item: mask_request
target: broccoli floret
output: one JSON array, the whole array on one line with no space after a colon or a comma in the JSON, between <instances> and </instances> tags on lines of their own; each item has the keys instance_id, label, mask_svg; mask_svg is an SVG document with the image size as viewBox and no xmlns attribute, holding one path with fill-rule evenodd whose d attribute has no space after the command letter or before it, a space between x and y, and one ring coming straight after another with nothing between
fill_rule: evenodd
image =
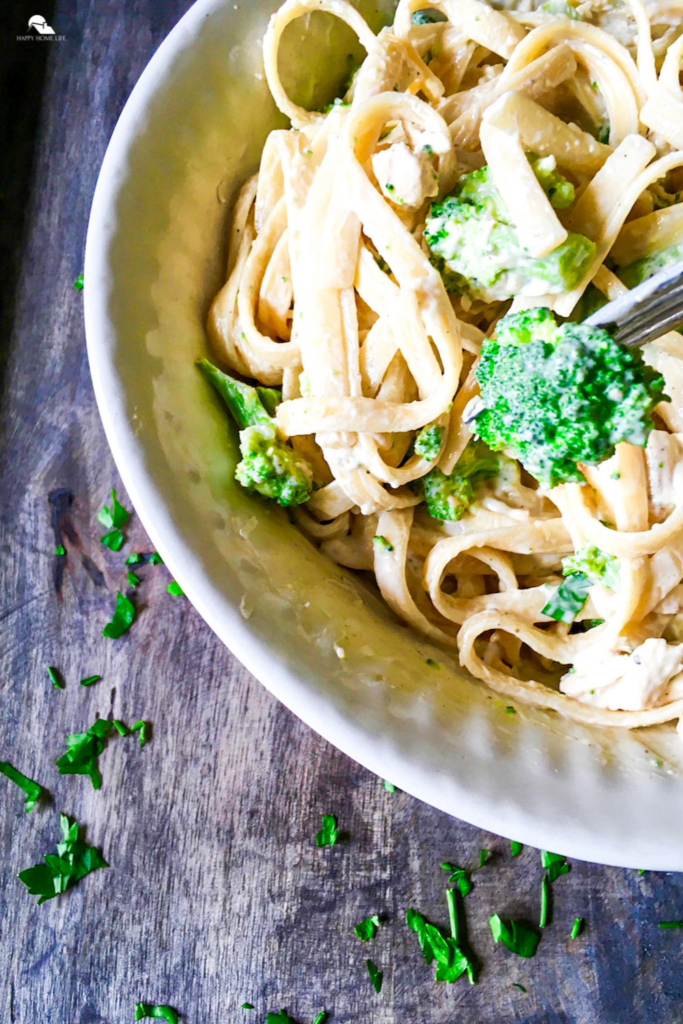
<instances>
[{"instance_id":1,"label":"broccoli floret","mask_svg":"<svg viewBox=\"0 0 683 1024\"><path fill-rule=\"evenodd\" d=\"M550 309L536 308L504 317L497 326L495 337L484 340L480 362L475 374L480 386L483 410L476 415L473 430L492 450L508 450L543 486L550 488L562 482L585 480L576 463L597 464L613 455L617 443L624 441L643 447L653 426L652 410L663 399L664 378L644 363L640 350L619 347L605 330L567 322L558 326Z\"/></svg>"},{"instance_id":2,"label":"broccoli floret","mask_svg":"<svg viewBox=\"0 0 683 1024\"><path fill-rule=\"evenodd\" d=\"M416 454L423 457L427 461L433 461L438 455L440 451L443 434L443 428L436 424L423 428L418 434L415 440L414 449Z\"/></svg>"},{"instance_id":3,"label":"broccoli floret","mask_svg":"<svg viewBox=\"0 0 683 1024\"><path fill-rule=\"evenodd\" d=\"M500 458L480 441L474 440L468 444L450 475L445 475L438 467L432 470L422 478L415 482L414 489L422 495L430 515L438 519L455 521L461 519L475 499L475 490L478 484L497 475L500 467Z\"/></svg>"},{"instance_id":4,"label":"broccoli floret","mask_svg":"<svg viewBox=\"0 0 683 1024\"><path fill-rule=\"evenodd\" d=\"M601 583L615 591L619 589L619 559L590 544L585 544L575 554L562 559L562 569L565 576L573 574L583 574L593 583Z\"/></svg>"},{"instance_id":5,"label":"broccoli floret","mask_svg":"<svg viewBox=\"0 0 683 1024\"><path fill-rule=\"evenodd\" d=\"M637 260L631 263L617 268L617 275L628 288L634 287L663 269L683 259L683 245L675 244L649 256Z\"/></svg>"},{"instance_id":6,"label":"broccoli floret","mask_svg":"<svg viewBox=\"0 0 683 1024\"><path fill-rule=\"evenodd\" d=\"M595 252L595 244L583 235L570 233L564 242L544 258L535 260L523 249L504 203L489 174L488 166L461 177L453 194L439 203L432 204L424 233L433 263L441 273L447 290L491 300L507 299L517 294L556 294L573 288L581 279ZM531 164L538 179L555 208L564 209L574 201L574 187L556 170L554 157L540 159L531 157Z\"/></svg>"},{"instance_id":7,"label":"broccoli floret","mask_svg":"<svg viewBox=\"0 0 683 1024\"><path fill-rule=\"evenodd\" d=\"M445 15L440 11L433 9L423 9L413 13L411 18L412 24L419 25L431 24L445 21L446 19Z\"/></svg>"},{"instance_id":8,"label":"broccoli floret","mask_svg":"<svg viewBox=\"0 0 683 1024\"><path fill-rule=\"evenodd\" d=\"M310 465L280 437L273 415L281 400L281 393L276 389L250 386L228 376L205 359L200 359L196 364L226 404L240 431L239 443L242 460L236 467L234 478L249 491L255 491L285 506L302 504L310 498L312 487L312 471Z\"/></svg>"}]
</instances>

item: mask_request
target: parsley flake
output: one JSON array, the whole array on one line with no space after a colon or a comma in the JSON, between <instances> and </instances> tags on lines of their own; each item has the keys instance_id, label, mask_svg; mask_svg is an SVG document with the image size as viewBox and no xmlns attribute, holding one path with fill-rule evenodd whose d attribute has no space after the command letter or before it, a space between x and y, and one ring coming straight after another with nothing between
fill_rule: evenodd
<instances>
[{"instance_id":1,"label":"parsley flake","mask_svg":"<svg viewBox=\"0 0 683 1024\"><path fill-rule=\"evenodd\" d=\"M513 983L513 987L517 988L517 989L526 994L527 991L525 987L519 983Z\"/></svg>"},{"instance_id":2,"label":"parsley flake","mask_svg":"<svg viewBox=\"0 0 683 1024\"><path fill-rule=\"evenodd\" d=\"M94 684L101 680L102 677L99 675L91 675L93 676L86 677L80 680L80 685L86 687Z\"/></svg>"},{"instance_id":3,"label":"parsley flake","mask_svg":"<svg viewBox=\"0 0 683 1024\"><path fill-rule=\"evenodd\" d=\"M372 960L366 958L366 966L370 979L372 985L376 993L380 993L382 985L383 972L376 967Z\"/></svg>"},{"instance_id":4,"label":"parsley flake","mask_svg":"<svg viewBox=\"0 0 683 1024\"><path fill-rule=\"evenodd\" d=\"M387 539L387 538L381 535L375 535L373 538L373 543L376 548L390 553L394 550L393 546Z\"/></svg>"},{"instance_id":5,"label":"parsley flake","mask_svg":"<svg viewBox=\"0 0 683 1024\"><path fill-rule=\"evenodd\" d=\"M74 289L79 290L77 291L82 291L84 287L84 276L85 275L81 274L74 280L73 285Z\"/></svg>"},{"instance_id":6,"label":"parsley flake","mask_svg":"<svg viewBox=\"0 0 683 1024\"><path fill-rule=\"evenodd\" d=\"M327 1016L327 1011L323 1010L317 1014L312 1024L323 1024Z\"/></svg>"},{"instance_id":7,"label":"parsley flake","mask_svg":"<svg viewBox=\"0 0 683 1024\"><path fill-rule=\"evenodd\" d=\"M584 608L592 581L583 573L574 573L566 577L553 593L549 600L542 610L542 614L560 622L573 623L577 615Z\"/></svg>"},{"instance_id":8,"label":"parsley flake","mask_svg":"<svg viewBox=\"0 0 683 1024\"><path fill-rule=\"evenodd\" d=\"M570 938L575 939L579 935L583 928L584 919L580 917L577 917L574 922L571 932Z\"/></svg>"},{"instance_id":9,"label":"parsley flake","mask_svg":"<svg viewBox=\"0 0 683 1024\"><path fill-rule=\"evenodd\" d=\"M47 673L54 687L58 689L63 689L65 685L64 681L59 671L55 668L51 666L47 666Z\"/></svg>"},{"instance_id":10,"label":"parsley flake","mask_svg":"<svg viewBox=\"0 0 683 1024\"><path fill-rule=\"evenodd\" d=\"M513 920L506 922L501 919L498 914L493 914L489 919L490 928L495 942L502 941L509 951L521 957L529 958L534 956L540 937L536 932Z\"/></svg>"},{"instance_id":11,"label":"parsley flake","mask_svg":"<svg viewBox=\"0 0 683 1024\"><path fill-rule=\"evenodd\" d=\"M547 869L549 882L552 883L560 876L570 871L570 865L567 864L564 856L552 853L548 851L540 851L541 863L543 868Z\"/></svg>"},{"instance_id":12,"label":"parsley flake","mask_svg":"<svg viewBox=\"0 0 683 1024\"><path fill-rule=\"evenodd\" d=\"M517 857L521 853L523 849L523 844L516 841L510 840L511 850L511 854L513 858Z\"/></svg>"},{"instance_id":13,"label":"parsley flake","mask_svg":"<svg viewBox=\"0 0 683 1024\"><path fill-rule=\"evenodd\" d=\"M59 545L55 547L55 552L54 552L56 556L63 556L67 553L63 545Z\"/></svg>"},{"instance_id":14,"label":"parsley flake","mask_svg":"<svg viewBox=\"0 0 683 1024\"><path fill-rule=\"evenodd\" d=\"M131 731L126 724L119 720L113 720L113 725L117 731L121 736L125 736L129 735Z\"/></svg>"},{"instance_id":15,"label":"parsley flake","mask_svg":"<svg viewBox=\"0 0 683 1024\"><path fill-rule=\"evenodd\" d=\"M118 552L123 545L124 541L124 537L120 529L116 528L111 530L100 538L101 543L114 552Z\"/></svg>"},{"instance_id":16,"label":"parsley flake","mask_svg":"<svg viewBox=\"0 0 683 1024\"><path fill-rule=\"evenodd\" d=\"M539 920L539 927L542 928L546 927L548 916L548 890L549 886L548 877L544 875L541 881L541 902Z\"/></svg>"},{"instance_id":17,"label":"parsley flake","mask_svg":"<svg viewBox=\"0 0 683 1024\"><path fill-rule=\"evenodd\" d=\"M242 1009L251 1010L255 1009L254 1005L251 1004L247 1002L244 1003L240 1005Z\"/></svg>"},{"instance_id":18,"label":"parsley flake","mask_svg":"<svg viewBox=\"0 0 683 1024\"><path fill-rule=\"evenodd\" d=\"M290 1017L285 1009L281 1009L279 1013L269 1012L267 1016L266 1024L296 1024Z\"/></svg>"},{"instance_id":19,"label":"parsley flake","mask_svg":"<svg viewBox=\"0 0 683 1024\"><path fill-rule=\"evenodd\" d=\"M98 521L108 530L117 529L124 526L129 517L129 513L118 501L116 497L116 490L112 487L111 494L111 509L105 505L97 514Z\"/></svg>"},{"instance_id":20,"label":"parsley flake","mask_svg":"<svg viewBox=\"0 0 683 1024\"><path fill-rule=\"evenodd\" d=\"M320 847L333 845L337 842L338 836L338 832L336 818L332 815L322 815L322 827L320 831L316 833L315 838L316 846Z\"/></svg>"},{"instance_id":21,"label":"parsley flake","mask_svg":"<svg viewBox=\"0 0 683 1024\"><path fill-rule=\"evenodd\" d=\"M167 586L167 592L174 596L184 596L184 592L180 586L176 581L172 580Z\"/></svg>"},{"instance_id":22,"label":"parsley flake","mask_svg":"<svg viewBox=\"0 0 683 1024\"><path fill-rule=\"evenodd\" d=\"M143 556L139 553L135 552L132 553L126 558L125 563L127 565L135 565L141 563L143 560Z\"/></svg>"},{"instance_id":23,"label":"parsley flake","mask_svg":"<svg viewBox=\"0 0 683 1024\"><path fill-rule=\"evenodd\" d=\"M127 581L130 586L137 586L140 582L140 578L136 574L131 571L127 571Z\"/></svg>"},{"instance_id":24,"label":"parsley flake","mask_svg":"<svg viewBox=\"0 0 683 1024\"><path fill-rule=\"evenodd\" d=\"M28 778L6 761L0 761L0 772L19 787L25 793L25 812L30 812L39 800L42 794L47 792L39 784Z\"/></svg>"},{"instance_id":25,"label":"parsley flake","mask_svg":"<svg viewBox=\"0 0 683 1024\"><path fill-rule=\"evenodd\" d=\"M27 887L30 894L39 896L38 905L56 896L70 888L86 875L95 870L108 866L99 850L78 839L78 822L70 823L67 815L61 814L60 821L63 838L56 848L57 854L47 854L44 859L45 863L27 869L19 873L18 877Z\"/></svg>"},{"instance_id":26,"label":"parsley flake","mask_svg":"<svg viewBox=\"0 0 683 1024\"><path fill-rule=\"evenodd\" d=\"M663 921L658 923L658 927L661 929L683 929L683 921Z\"/></svg>"},{"instance_id":27,"label":"parsley flake","mask_svg":"<svg viewBox=\"0 0 683 1024\"><path fill-rule=\"evenodd\" d=\"M135 1022L145 1018L163 1019L169 1022L169 1024L178 1024L179 1018L178 1012L174 1009L167 1005L155 1005L144 1003L135 1003Z\"/></svg>"},{"instance_id":28,"label":"parsley flake","mask_svg":"<svg viewBox=\"0 0 683 1024\"><path fill-rule=\"evenodd\" d=\"M450 876L447 883L457 885L458 890L463 898L467 896L472 890L472 883L470 879L470 872L451 863L445 862L440 865L443 870L450 872Z\"/></svg>"},{"instance_id":29,"label":"parsley flake","mask_svg":"<svg viewBox=\"0 0 683 1024\"><path fill-rule=\"evenodd\" d=\"M390 793L394 793L397 792L397 787L392 783L387 780L382 780L382 783L384 790Z\"/></svg>"},{"instance_id":30,"label":"parsley flake","mask_svg":"<svg viewBox=\"0 0 683 1024\"><path fill-rule=\"evenodd\" d=\"M149 564L155 565L164 564L162 557L155 551L150 554L149 559Z\"/></svg>"},{"instance_id":31,"label":"parsley flake","mask_svg":"<svg viewBox=\"0 0 683 1024\"><path fill-rule=\"evenodd\" d=\"M427 964L431 964L434 958L434 953L426 932L427 923L423 915L412 908L408 908L406 912L406 920L408 927L416 933L424 959Z\"/></svg>"},{"instance_id":32,"label":"parsley flake","mask_svg":"<svg viewBox=\"0 0 683 1024\"><path fill-rule=\"evenodd\" d=\"M116 639L121 637L131 626L135 618L135 608L131 601L124 595L118 591L117 596L115 609L111 621L105 625L103 632L103 636Z\"/></svg>"},{"instance_id":33,"label":"parsley flake","mask_svg":"<svg viewBox=\"0 0 683 1024\"><path fill-rule=\"evenodd\" d=\"M71 734L66 737L67 751L55 761L60 775L69 774L87 775L90 779L95 790L101 788L102 782L98 767L98 757L103 752L106 739L111 731L114 723L109 720L99 719L84 733Z\"/></svg>"},{"instance_id":34,"label":"parsley flake","mask_svg":"<svg viewBox=\"0 0 683 1024\"><path fill-rule=\"evenodd\" d=\"M479 863L478 867L481 868L486 862L489 856L490 851L484 848L480 849Z\"/></svg>"},{"instance_id":35,"label":"parsley flake","mask_svg":"<svg viewBox=\"0 0 683 1024\"><path fill-rule=\"evenodd\" d=\"M139 736L140 748L144 747L147 740L146 733L146 721L140 720L130 727L130 733L139 732Z\"/></svg>"},{"instance_id":36,"label":"parsley flake","mask_svg":"<svg viewBox=\"0 0 683 1024\"><path fill-rule=\"evenodd\" d=\"M359 939L363 942L373 939L380 925L378 914L363 920L354 926L354 932Z\"/></svg>"}]
</instances>

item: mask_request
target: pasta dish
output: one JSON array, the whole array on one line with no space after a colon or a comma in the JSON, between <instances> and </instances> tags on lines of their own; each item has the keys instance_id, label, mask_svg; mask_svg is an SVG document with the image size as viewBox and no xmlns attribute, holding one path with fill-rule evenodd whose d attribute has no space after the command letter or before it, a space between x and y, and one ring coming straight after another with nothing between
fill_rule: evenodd
<instances>
[{"instance_id":1,"label":"pasta dish","mask_svg":"<svg viewBox=\"0 0 683 1024\"><path fill-rule=\"evenodd\" d=\"M588 314L683 255L683 99L679 77L683 45L683 0L556 0L490 5L479 0L399 0L393 25L375 34L347 0L287 0L272 17L263 41L265 71L272 96L292 127L269 133L257 172L239 191L232 214L226 282L213 302L207 322L213 361L199 366L225 401L240 431L239 483L289 508L300 529L334 562L372 576L391 610L424 635L455 650L463 667L507 699L547 708L584 723L634 728L683 718L683 336L670 331L641 350L620 348L605 331L582 324ZM278 53L283 32L293 20L322 10L350 25L367 54L342 97L320 112L293 103L279 76Z\"/></svg>"}]
</instances>

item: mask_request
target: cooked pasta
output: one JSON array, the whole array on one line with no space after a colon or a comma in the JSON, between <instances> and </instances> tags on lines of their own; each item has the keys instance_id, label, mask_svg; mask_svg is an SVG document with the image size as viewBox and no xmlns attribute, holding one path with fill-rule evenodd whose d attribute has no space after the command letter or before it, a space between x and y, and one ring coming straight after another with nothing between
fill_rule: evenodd
<instances>
[{"instance_id":1,"label":"cooked pasta","mask_svg":"<svg viewBox=\"0 0 683 1024\"><path fill-rule=\"evenodd\" d=\"M393 25L375 34L347 0L287 0L271 18L263 43L266 77L276 104L292 125L268 135L258 173L244 184L234 205L226 282L212 304L207 328L217 364L256 384L248 388L207 368L242 428L240 482L291 506L298 526L330 559L373 577L393 612L428 637L457 651L461 666L507 699L547 708L584 723L631 728L680 719L683 714L683 336L670 332L644 349L644 361L662 376L664 392L641 439L624 432L603 458L587 459L557 483L535 473L513 451L490 451L477 439L483 352L507 315L542 308L545 323L575 321L683 254L683 96L679 76L683 47L683 4L678 0L592 0L488 5L480 0L400 0ZM344 97L320 113L294 104L279 76L278 51L287 24L320 10L350 25L367 53ZM268 474L287 474L286 493Z\"/></svg>"}]
</instances>

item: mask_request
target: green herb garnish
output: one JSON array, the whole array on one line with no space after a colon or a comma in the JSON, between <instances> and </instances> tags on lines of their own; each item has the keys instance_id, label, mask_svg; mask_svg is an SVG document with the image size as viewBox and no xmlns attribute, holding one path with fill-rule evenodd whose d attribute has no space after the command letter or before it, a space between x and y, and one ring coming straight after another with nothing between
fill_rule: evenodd
<instances>
[{"instance_id":1,"label":"green herb garnish","mask_svg":"<svg viewBox=\"0 0 683 1024\"><path fill-rule=\"evenodd\" d=\"M497 914L493 914L489 919L492 934L496 944L501 940L509 951L521 957L528 958L533 957L541 937L535 932L520 923L513 920L505 922Z\"/></svg>"},{"instance_id":2,"label":"green herb garnish","mask_svg":"<svg viewBox=\"0 0 683 1024\"><path fill-rule=\"evenodd\" d=\"M77 291L82 291L84 287L84 275L80 274L73 282L73 286Z\"/></svg>"},{"instance_id":3,"label":"green herb garnish","mask_svg":"<svg viewBox=\"0 0 683 1024\"><path fill-rule=\"evenodd\" d=\"M133 586L137 586L140 582L140 578L136 574L131 571L127 571L127 580L129 585Z\"/></svg>"},{"instance_id":4,"label":"green herb garnish","mask_svg":"<svg viewBox=\"0 0 683 1024\"><path fill-rule=\"evenodd\" d=\"M394 793L397 791L397 787L392 783L387 780L382 780L383 787L386 791L390 793Z\"/></svg>"},{"instance_id":5,"label":"green herb garnish","mask_svg":"<svg viewBox=\"0 0 683 1024\"><path fill-rule=\"evenodd\" d=\"M376 993L380 993L382 985L383 972L376 967L370 959L366 959L366 965L371 983Z\"/></svg>"},{"instance_id":6,"label":"green herb garnish","mask_svg":"<svg viewBox=\"0 0 683 1024\"><path fill-rule=\"evenodd\" d=\"M113 725L119 734L119 735L124 736L130 735L131 730L121 720L113 719Z\"/></svg>"},{"instance_id":7,"label":"green herb garnish","mask_svg":"<svg viewBox=\"0 0 683 1024\"><path fill-rule=\"evenodd\" d=\"M315 838L316 846L320 847L333 845L337 842L338 834L336 819L333 815L322 815L322 827L320 831L316 833Z\"/></svg>"},{"instance_id":8,"label":"green herb garnish","mask_svg":"<svg viewBox=\"0 0 683 1024\"><path fill-rule=\"evenodd\" d=\"M373 939L380 925L378 914L363 920L354 926L354 934L363 942Z\"/></svg>"},{"instance_id":9,"label":"green herb garnish","mask_svg":"<svg viewBox=\"0 0 683 1024\"><path fill-rule=\"evenodd\" d=\"M98 757L104 751L105 741L113 726L113 722L109 720L99 719L84 733L71 734L66 737L67 751L55 762L61 775L70 774L87 775L90 779L95 790L101 787L102 782L98 767Z\"/></svg>"},{"instance_id":10,"label":"green herb garnish","mask_svg":"<svg viewBox=\"0 0 683 1024\"><path fill-rule=\"evenodd\" d=\"M97 519L106 530L118 529L124 525L129 517L129 513L118 501L116 497L116 490L112 487L111 494L111 498L112 502L111 509L105 505L97 514Z\"/></svg>"},{"instance_id":11,"label":"green herb garnish","mask_svg":"<svg viewBox=\"0 0 683 1024\"><path fill-rule=\"evenodd\" d=\"M45 855L45 864L40 864L20 872L18 877L27 887L30 894L39 896L38 905L58 895L73 886L82 878L94 870L108 866L101 853L95 848L78 839L78 822L70 823L67 815L61 814L60 818L63 840L56 847L57 853Z\"/></svg>"},{"instance_id":12,"label":"green herb garnish","mask_svg":"<svg viewBox=\"0 0 683 1024\"><path fill-rule=\"evenodd\" d=\"M540 851L540 854L542 867L548 871L548 880L552 883L561 875L568 873L571 866L567 864L564 856L552 853L548 851Z\"/></svg>"},{"instance_id":13,"label":"green herb garnish","mask_svg":"<svg viewBox=\"0 0 683 1024\"><path fill-rule=\"evenodd\" d=\"M25 812L30 812L39 800L42 794L47 792L39 784L28 778L6 761L0 761L0 773L4 774L7 778L18 786L25 793Z\"/></svg>"},{"instance_id":14,"label":"green herb garnish","mask_svg":"<svg viewBox=\"0 0 683 1024\"><path fill-rule=\"evenodd\" d=\"M549 886L548 877L544 875L541 881L541 902L539 920L539 927L543 928L547 925L548 911L548 890Z\"/></svg>"},{"instance_id":15,"label":"green herb garnish","mask_svg":"<svg viewBox=\"0 0 683 1024\"><path fill-rule=\"evenodd\" d=\"M63 545L59 545L55 548L55 552L54 552L56 556L63 556L67 553Z\"/></svg>"},{"instance_id":16,"label":"green herb garnish","mask_svg":"<svg viewBox=\"0 0 683 1024\"><path fill-rule=\"evenodd\" d=\"M115 609L111 621L105 625L103 632L103 636L116 639L121 637L131 626L135 618L135 608L131 601L124 595L118 591L117 596Z\"/></svg>"},{"instance_id":17,"label":"green herb garnish","mask_svg":"<svg viewBox=\"0 0 683 1024\"><path fill-rule=\"evenodd\" d=\"M167 592L174 596L184 596L184 592L180 586L176 581L172 580L167 586Z\"/></svg>"},{"instance_id":18,"label":"green herb garnish","mask_svg":"<svg viewBox=\"0 0 683 1024\"><path fill-rule=\"evenodd\" d=\"M584 922L584 919L580 917L577 917L574 922L571 932L570 938L575 939L579 935L582 930Z\"/></svg>"},{"instance_id":19,"label":"green herb garnish","mask_svg":"<svg viewBox=\"0 0 683 1024\"><path fill-rule=\"evenodd\" d=\"M592 584L590 579L584 573L575 573L566 577L552 595L546 605L542 608L542 613L555 620L566 623L572 623L585 605L589 590Z\"/></svg>"},{"instance_id":20,"label":"green herb garnish","mask_svg":"<svg viewBox=\"0 0 683 1024\"><path fill-rule=\"evenodd\" d=\"M516 841L510 840L511 850L511 854L513 858L517 857L521 853L523 849L523 844Z\"/></svg>"},{"instance_id":21,"label":"green herb garnish","mask_svg":"<svg viewBox=\"0 0 683 1024\"><path fill-rule=\"evenodd\" d=\"M126 558L125 563L127 565L134 565L138 564L143 561L143 556L139 553L135 552L132 553Z\"/></svg>"},{"instance_id":22,"label":"green herb garnish","mask_svg":"<svg viewBox=\"0 0 683 1024\"><path fill-rule=\"evenodd\" d=\"M393 545L382 535L377 535L373 537L373 543L377 548L385 551L389 553L394 551Z\"/></svg>"},{"instance_id":23,"label":"green herb garnish","mask_svg":"<svg viewBox=\"0 0 683 1024\"><path fill-rule=\"evenodd\" d=\"M144 747L147 740L146 733L146 721L140 720L130 727L130 733L139 732L139 736L140 748Z\"/></svg>"},{"instance_id":24,"label":"green herb garnish","mask_svg":"<svg viewBox=\"0 0 683 1024\"><path fill-rule=\"evenodd\" d=\"M290 1017L285 1009L281 1009L280 1013L268 1012L267 1017L266 1024L296 1024Z\"/></svg>"},{"instance_id":25,"label":"green herb garnish","mask_svg":"<svg viewBox=\"0 0 683 1024\"><path fill-rule=\"evenodd\" d=\"M478 867L481 868L486 862L489 856L490 851L486 849L482 848L480 851L479 862Z\"/></svg>"},{"instance_id":26,"label":"green herb garnish","mask_svg":"<svg viewBox=\"0 0 683 1024\"><path fill-rule=\"evenodd\" d=\"M47 666L47 673L54 687L58 689L63 689L65 685L63 678L57 669L51 666Z\"/></svg>"},{"instance_id":27,"label":"green herb garnish","mask_svg":"<svg viewBox=\"0 0 683 1024\"><path fill-rule=\"evenodd\" d=\"M513 987L517 988L519 990L524 993L528 992L527 991L525 987L519 983L513 983Z\"/></svg>"},{"instance_id":28,"label":"green herb garnish","mask_svg":"<svg viewBox=\"0 0 683 1024\"><path fill-rule=\"evenodd\" d=\"M164 564L162 557L158 554L159 553L155 551L150 554L149 559L149 564L155 565Z\"/></svg>"},{"instance_id":29,"label":"green herb garnish","mask_svg":"<svg viewBox=\"0 0 683 1024\"><path fill-rule=\"evenodd\" d=\"M172 1024L178 1024L179 1018L178 1012L174 1009L167 1005L155 1005L144 1003L135 1003L135 1020L138 1021L144 1018L164 1019Z\"/></svg>"},{"instance_id":30,"label":"green herb garnish","mask_svg":"<svg viewBox=\"0 0 683 1024\"><path fill-rule=\"evenodd\" d=\"M312 1024L323 1024L327 1016L327 1011L323 1010L317 1014Z\"/></svg>"},{"instance_id":31,"label":"green herb garnish","mask_svg":"<svg viewBox=\"0 0 683 1024\"><path fill-rule=\"evenodd\" d=\"M457 886L458 890L463 898L467 896L472 890L472 883L470 879L470 872L466 870L448 862L445 862L440 865L443 870L450 872L448 882Z\"/></svg>"},{"instance_id":32,"label":"green herb garnish","mask_svg":"<svg viewBox=\"0 0 683 1024\"><path fill-rule=\"evenodd\" d=\"M255 1009L254 1005L251 1004L247 1002L244 1003L240 1005L242 1009L251 1010Z\"/></svg>"},{"instance_id":33,"label":"green herb garnish","mask_svg":"<svg viewBox=\"0 0 683 1024\"><path fill-rule=\"evenodd\" d=\"M658 927L661 929L683 929L683 921L663 921L658 923Z\"/></svg>"},{"instance_id":34,"label":"green herb garnish","mask_svg":"<svg viewBox=\"0 0 683 1024\"><path fill-rule=\"evenodd\" d=\"M114 552L118 552L123 545L124 541L124 537L120 529L116 528L111 530L100 538L101 543Z\"/></svg>"},{"instance_id":35,"label":"green herb garnish","mask_svg":"<svg viewBox=\"0 0 683 1024\"><path fill-rule=\"evenodd\" d=\"M80 685L86 687L94 684L99 681L102 677L99 675L93 675L88 677L87 677L80 680Z\"/></svg>"}]
</instances>

